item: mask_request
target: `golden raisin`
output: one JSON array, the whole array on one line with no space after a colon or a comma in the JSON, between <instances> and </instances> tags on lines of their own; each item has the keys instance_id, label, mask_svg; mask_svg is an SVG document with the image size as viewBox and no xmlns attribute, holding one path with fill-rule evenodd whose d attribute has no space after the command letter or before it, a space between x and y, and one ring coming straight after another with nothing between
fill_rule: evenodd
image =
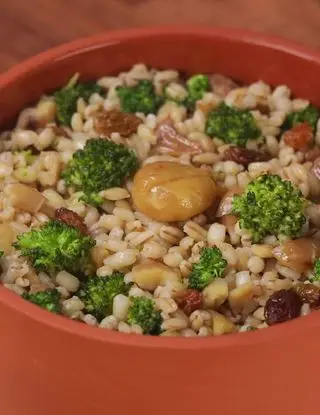
<instances>
[{"instance_id":1,"label":"golden raisin","mask_svg":"<svg viewBox=\"0 0 320 415\"><path fill-rule=\"evenodd\" d=\"M108 136L115 132L119 133L123 137L128 137L132 134L136 132L138 127L142 122L140 118L133 114L125 113L115 110L109 111L101 111L97 113L94 117L94 125L95 131L99 134L103 135Z\"/></svg>"},{"instance_id":2,"label":"golden raisin","mask_svg":"<svg viewBox=\"0 0 320 415\"><path fill-rule=\"evenodd\" d=\"M284 133L284 140L287 145L295 149L296 150L302 150L304 149L312 142L313 138L313 133L312 128L307 122L298 124L289 130Z\"/></svg>"},{"instance_id":3,"label":"golden raisin","mask_svg":"<svg viewBox=\"0 0 320 415\"><path fill-rule=\"evenodd\" d=\"M298 283L293 287L295 291L299 296L301 300L303 303L307 303L313 308L318 307L320 304L320 289L316 286L314 284L308 283L306 284L302 283Z\"/></svg>"},{"instance_id":4,"label":"golden raisin","mask_svg":"<svg viewBox=\"0 0 320 415\"><path fill-rule=\"evenodd\" d=\"M186 291L180 292L176 294L175 299L175 300L178 305L184 312L188 317L193 311L194 311L200 308L202 304L202 295L199 291L192 289L187 289Z\"/></svg>"}]
</instances>

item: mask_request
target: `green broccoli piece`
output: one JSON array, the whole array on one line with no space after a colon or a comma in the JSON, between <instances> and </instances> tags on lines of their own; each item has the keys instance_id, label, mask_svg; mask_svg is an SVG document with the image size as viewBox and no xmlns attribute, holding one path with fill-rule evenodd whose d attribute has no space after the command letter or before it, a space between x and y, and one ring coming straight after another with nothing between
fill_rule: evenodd
<instances>
[{"instance_id":1,"label":"green broccoli piece","mask_svg":"<svg viewBox=\"0 0 320 415\"><path fill-rule=\"evenodd\" d=\"M57 115L57 119L60 124L65 125L70 125L72 116L77 110L77 99L82 98L87 102L93 93L97 93L102 94L104 89L97 84L93 82L84 83L80 83L74 82L72 77L72 80L64 87L58 90L53 94L55 99Z\"/></svg>"},{"instance_id":2,"label":"green broccoli piece","mask_svg":"<svg viewBox=\"0 0 320 415\"><path fill-rule=\"evenodd\" d=\"M95 241L89 236L83 235L77 228L71 227L62 222L55 220L50 220L38 229L33 229L29 232L18 235L17 240L12 246L21 251L21 255L29 257L33 266L38 270L42 270L51 273L61 270L66 270L74 273L82 271L84 272L89 260L90 249L95 245Z\"/></svg>"},{"instance_id":3,"label":"green broccoli piece","mask_svg":"<svg viewBox=\"0 0 320 415\"><path fill-rule=\"evenodd\" d=\"M206 92L210 90L210 85L209 78L207 75L201 74L196 74L188 79L186 84L188 92L188 96L186 100L186 104L189 108L193 109L196 102L196 101L202 99L205 93Z\"/></svg>"},{"instance_id":4,"label":"green broccoli piece","mask_svg":"<svg viewBox=\"0 0 320 415\"><path fill-rule=\"evenodd\" d=\"M112 314L113 300L114 297L119 294L127 295L132 284L124 282L124 274L115 271L112 275L103 277L93 277L88 279L88 280L80 290L78 294L79 298L84 302L86 311L95 316L98 320L102 320L106 316Z\"/></svg>"},{"instance_id":5,"label":"green broccoli piece","mask_svg":"<svg viewBox=\"0 0 320 415\"><path fill-rule=\"evenodd\" d=\"M242 195L234 196L232 207L233 213L240 217L240 227L249 231L252 236L253 242L260 242L265 236L270 234L278 236L285 235L293 238L298 236L302 226L305 222L304 210L306 206L306 202L299 189L295 188L290 181L282 180L279 176L266 174L259 177L248 185L245 192Z\"/></svg>"},{"instance_id":6,"label":"green broccoli piece","mask_svg":"<svg viewBox=\"0 0 320 415\"><path fill-rule=\"evenodd\" d=\"M0 250L0 258L4 256L4 251L2 250Z\"/></svg>"},{"instance_id":7,"label":"green broccoli piece","mask_svg":"<svg viewBox=\"0 0 320 415\"><path fill-rule=\"evenodd\" d=\"M67 186L74 186L76 190L83 191L84 195L80 199L94 206L98 206L103 203L103 199L99 194L100 191L113 187L121 186L128 176L138 168L138 160L133 151L127 149L123 146L104 139L90 139L86 144L83 150L76 151L71 160L62 174Z\"/></svg>"},{"instance_id":8,"label":"green broccoli piece","mask_svg":"<svg viewBox=\"0 0 320 415\"><path fill-rule=\"evenodd\" d=\"M314 265L314 273L312 277L308 279L312 282L320 281L320 260L319 258L315 260Z\"/></svg>"},{"instance_id":9,"label":"green broccoli piece","mask_svg":"<svg viewBox=\"0 0 320 415\"><path fill-rule=\"evenodd\" d=\"M284 122L281 127L283 131L290 129L296 125L302 123L307 122L312 128L314 133L316 131L316 127L318 119L319 119L320 115L319 109L314 106L310 104L307 107L302 110L294 112L288 114Z\"/></svg>"},{"instance_id":10,"label":"green broccoli piece","mask_svg":"<svg viewBox=\"0 0 320 415\"><path fill-rule=\"evenodd\" d=\"M230 107L224 103L221 103L217 109L211 111L208 115L206 126L206 134L211 137L216 137L227 143L233 144L241 147L245 147L248 140L252 139L256 139L260 137L261 133L260 129L259 129L253 116L249 110L241 110L236 108Z\"/></svg>"},{"instance_id":11,"label":"green broccoli piece","mask_svg":"<svg viewBox=\"0 0 320 415\"><path fill-rule=\"evenodd\" d=\"M188 278L189 287L200 291L210 284L214 279L222 276L224 272L227 265L227 261L223 257L221 251L216 247L211 247L202 249L199 263L193 264L192 270Z\"/></svg>"},{"instance_id":12,"label":"green broccoli piece","mask_svg":"<svg viewBox=\"0 0 320 415\"><path fill-rule=\"evenodd\" d=\"M144 297L131 297L131 304L128 310L127 321L130 325L136 324L140 326L144 334L155 335L159 335L161 331L161 325L163 320L159 311L156 310L154 301L152 299Z\"/></svg>"},{"instance_id":13,"label":"green broccoli piece","mask_svg":"<svg viewBox=\"0 0 320 415\"><path fill-rule=\"evenodd\" d=\"M44 291L32 293L23 293L22 297L27 300L51 312L57 314L61 314L61 308L60 299L61 297L59 291L56 289L48 289Z\"/></svg>"},{"instance_id":14,"label":"green broccoli piece","mask_svg":"<svg viewBox=\"0 0 320 415\"><path fill-rule=\"evenodd\" d=\"M148 80L141 80L136 86L132 87L121 86L117 87L117 93L120 100L120 104L122 112L133 113L139 112L146 114L151 113L155 114L163 102L162 98L156 95L152 82Z\"/></svg>"}]
</instances>

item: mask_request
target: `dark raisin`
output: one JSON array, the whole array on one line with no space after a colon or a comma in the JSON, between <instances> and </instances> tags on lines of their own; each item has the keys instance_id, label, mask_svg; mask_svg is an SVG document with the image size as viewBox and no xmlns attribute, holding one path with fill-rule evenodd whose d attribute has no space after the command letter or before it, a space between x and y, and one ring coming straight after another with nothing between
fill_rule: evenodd
<instances>
[{"instance_id":1,"label":"dark raisin","mask_svg":"<svg viewBox=\"0 0 320 415\"><path fill-rule=\"evenodd\" d=\"M87 234L87 228L83 221L83 219L75 212L66 208L62 207L62 208L56 210L55 213L55 218L60 221L63 222L69 226L79 229L83 234Z\"/></svg>"},{"instance_id":2,"label":"dark raisin","mask_svg":"<svg viewBox=\"0 0 320 415\"><path fill-rule=\"evenodd\" d=\"M270 112L270 108L268 104L266 103L258 103L256 107L256 111L257 109L261 114L266 115L268 115Z\"/></svg>"},{"instance_id":3,"label":"dark raisin","mask_svg":"<svg viewBox=\"0 0 320 415\"><path fill-rule=\"evenodd\" d=\"M258 152L253 150L249 150L247 149L234 146L231 146L227 149L226 149L223 155L223 160L228 160L233 161L238 164L242 164L244 166L248 166L250 163L255 162L267 161L271 158L270 157L267 153L263 152Z\"/></svg>"},{"instance_id":4,"label":"dark raisin","mask_svg":"<svg viewBox=\"0 0 320 415\"><path fill-rule=\"evenodd\" d=\"M306 284L302 283L298 283L293 287L295 291L299 296L303 303L307 303L311 306L309 307L315 308L320 306L320 289L316 286L314 284L308 283Z\"/></svg>"},{"instance_id":5,"label":"dark raisin","mask_svg":"<svg viewBox=\"0 0 320 415\"><path fill-rule=\"evenodd\" d=\"M299 316L302 304L302 302L299 296L293 289L289 290L285 290L283 289L272 294L267 301L264 312L266 323L270 326L293 319Z\"/></svg>"}]
</instances>

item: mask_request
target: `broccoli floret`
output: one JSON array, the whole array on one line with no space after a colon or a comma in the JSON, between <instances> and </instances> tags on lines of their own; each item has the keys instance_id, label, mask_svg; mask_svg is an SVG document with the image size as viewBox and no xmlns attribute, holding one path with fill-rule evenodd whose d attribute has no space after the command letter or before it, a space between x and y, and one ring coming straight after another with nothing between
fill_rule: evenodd
<instances>
[{"instance_id":1,"label":"broccoli floret","mask_svg":"<svg viewBox=\"0 0 320 415\"><path fill-rule=\"evenodd\" d=\"M319 258L315 260L314 265L314 269L313 276L310 278L309 278L311 282L313 282L320 281L320 260Z\"/></svg>"},{"instance_id":2,"label":"broccoli floret","mask_svg":"<svg viewBox=\"0 0 320 415\"><path fill-rule=\"evenodd\" d=\"M209 113L206 125L206 134L211 137L216 137L227 143L234 144L241 147L245 147L248 140L253 139L257 139L261 134L261 132L257 125L253 116L249 110L241 110L236 108L230 107L224 103L221 103L217 109L213 110Z\"/></svg>"},{"instance_id":3,"label":"broccoli floret","mask_svg":"<svg viewBox=\"0 0 320 415\"><path fill-rule=\"evenodd\" d=\"M62 222L55 220L50 220L38 229L33 229L29 232L18 235L17 240L12 246L21 251L21 255L29 257L33 266L38 270L42 270L51 273L60 270L67 270L71 272L85 272L91 248L95 245L95 241L89 236L83 235L77 228L71 227Z\"/></svg>"},{"instance_id":4,"label":"broccoli floret","mask_svg":"<svg viewBox=\"0 0 320 415\"><path fill-rule=\"evenodd\" d=\"M2 250L0 250L0 258L4 256L4 251Z\"/></svg>"},{"instance_id":5,"label":"broccoli floret","mask_svg":"<svg viewBox=\"0 0 320 415\"><path fill-rule=\"evenodd\" d=\"M31 293L23 293L22 297L27 300L53 313L59 314L61 313L60 294L58 290L54 289L47 289L46 291Z\"/></svg>"},{"instance_id":6,"label":"broccoli floret","mask_svg":"<svg viewBox=\"0 0 320 415\"><path fill-rule=\"evenodd\" d=\"M284 131L290 129L296 125L302 123L307 122L312 128L314 133L316 130L317 120L319 119L320 115L319 109L310 104L307 107L302 110L294 112L288 114L283 124L282 125L282 130Z\"/></svg>"},{"instance_id":7,"label":"broccoli floret","mask_svg":"<svg viewBox=\"0 0 320 415\"><path fill-rule=\"evenodd\" d=\"M227 265L227 261L223 257L221 251L216 247L211 247L209 248L204 248L201 252L200 260L199 263L193 264L192 270L188 278L189 287L200 291L203 289L215 279L222 276L224 272Z\"/></svg>"},{"instance_id":8,"label":"broccoli floret","mask_svg":"<svg viewBox=\"0 0 320 415\"><path fill-rule=\"evenodd\" d=\"M80 290L78 295L85 304L85 310L95 316L99 320L103 319L106 316L112 314L113 299L116 295L121 294L127 295L132 284L124 282L124 274L115 271L111 276L89 278L88 280Z\"/></svg>"},{"instance_id":9,"label":"broccoli floret","mask_svg":"<svg viewBox=\"0 0 320 415\"><path fill-rule=\"evenodd\" d=\"M77 110L77 99L82 98L87 102L93 93L97 93L102 94L103 90L98 84L92 82L84 83L76 83L71 81L64 87L56 91L54 95L56 105L57 117L58 122L63 125L70 125L72 116Z\"/></svg>"},{"instance_id":10,"label":"broccoli floret","mask_svg":"<svg viewBox=\"0 0 320 415\"><path fill-rule=\"evenodd\" d=\"M138 160L133 151L127 149L123 146L104 139L90 139L86 144L83 150L78 150L73 157L62 174L67 186L74 186L76 190L81 190L84 194L80 199L94 206L98 206L103 203L103 199L99 194L100 191L113 187L121 186L126 178L138 168Z\"/></svg>"},{"instance_id":11,"label":"broccoli floret","mask_svg":"<svg viewBox=\"0 0 320 415\"><path fill-rule=\"evenodd\" d=\"M186 101L186 105L190 108L192 109L194 106L196 101L202 99L204 93L210 90L210 85L209 78L207 75L201 74L197 74L188 79L188 80L186 84L188 92L188 96Z\"/></svg>"},{"instance_id":12,"label":"broccoli floret","mask_svg":"<svg viewBox=\"0 0 320 415\"><path fill-rule=\"evenodd\" d=\"M141 80L136 86L132 87L121 86L117 88L117 93L119 97L121 109L123 112L134 113L138 112L146 114L151 113L155 114L162 103L163 99L156 95L152 82L148 80Z\"/></svg>"},{"instance_id":13,"label":"broccoli floret","mask_svg":"<svg viewBox=\"0 0 320 415\"><path fill-rule=\"evenodd\" d=\"M270 234L278 236L285 235L293 238L298 236L302 226L305 222L304 210L306 206L306 202L299 189L295 188L291 182L283 180L278 176L266 174L259 177L248 185L245 192L241 195L234 197L232 207L233 213L240 217L240 228L248 230L251 234L254 242L260 242L265 236Z\"/></svg>"},{"instance_id":14,"label":"broccoli floret","mask_svg":"<svg viewBox=\"0 0 320 415\"><path fill-rule=\"evenodd\" d=\"M144 334L155 335L159 335L161 331L162 318L160 312L156 310L154 300L144 297L131 297L131 304L128 311L127 320L130 325L136 324L140 326Z\"/></svg>"}]
</instances>

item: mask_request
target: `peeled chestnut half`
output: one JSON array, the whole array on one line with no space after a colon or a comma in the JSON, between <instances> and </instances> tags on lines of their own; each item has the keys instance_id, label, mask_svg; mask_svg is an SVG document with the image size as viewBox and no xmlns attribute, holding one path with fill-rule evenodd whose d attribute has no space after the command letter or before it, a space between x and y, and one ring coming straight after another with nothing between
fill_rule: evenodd
<instances>
[{"instance_id":1,"label":"peeled chestnut half","mask_svg":"<svg viewBox=\"0 0 320 415\"><path fill-rule=\"evenodd\" d=\"M132 193L133 201L138 210L154 220L166 222L183 221L188 219L201 213L210 207L216 197L216 186L211 176L210 172L191 166L173 162L156 162L142 167L135 175L133 184Z\"/></svg>"}]
</instances>

